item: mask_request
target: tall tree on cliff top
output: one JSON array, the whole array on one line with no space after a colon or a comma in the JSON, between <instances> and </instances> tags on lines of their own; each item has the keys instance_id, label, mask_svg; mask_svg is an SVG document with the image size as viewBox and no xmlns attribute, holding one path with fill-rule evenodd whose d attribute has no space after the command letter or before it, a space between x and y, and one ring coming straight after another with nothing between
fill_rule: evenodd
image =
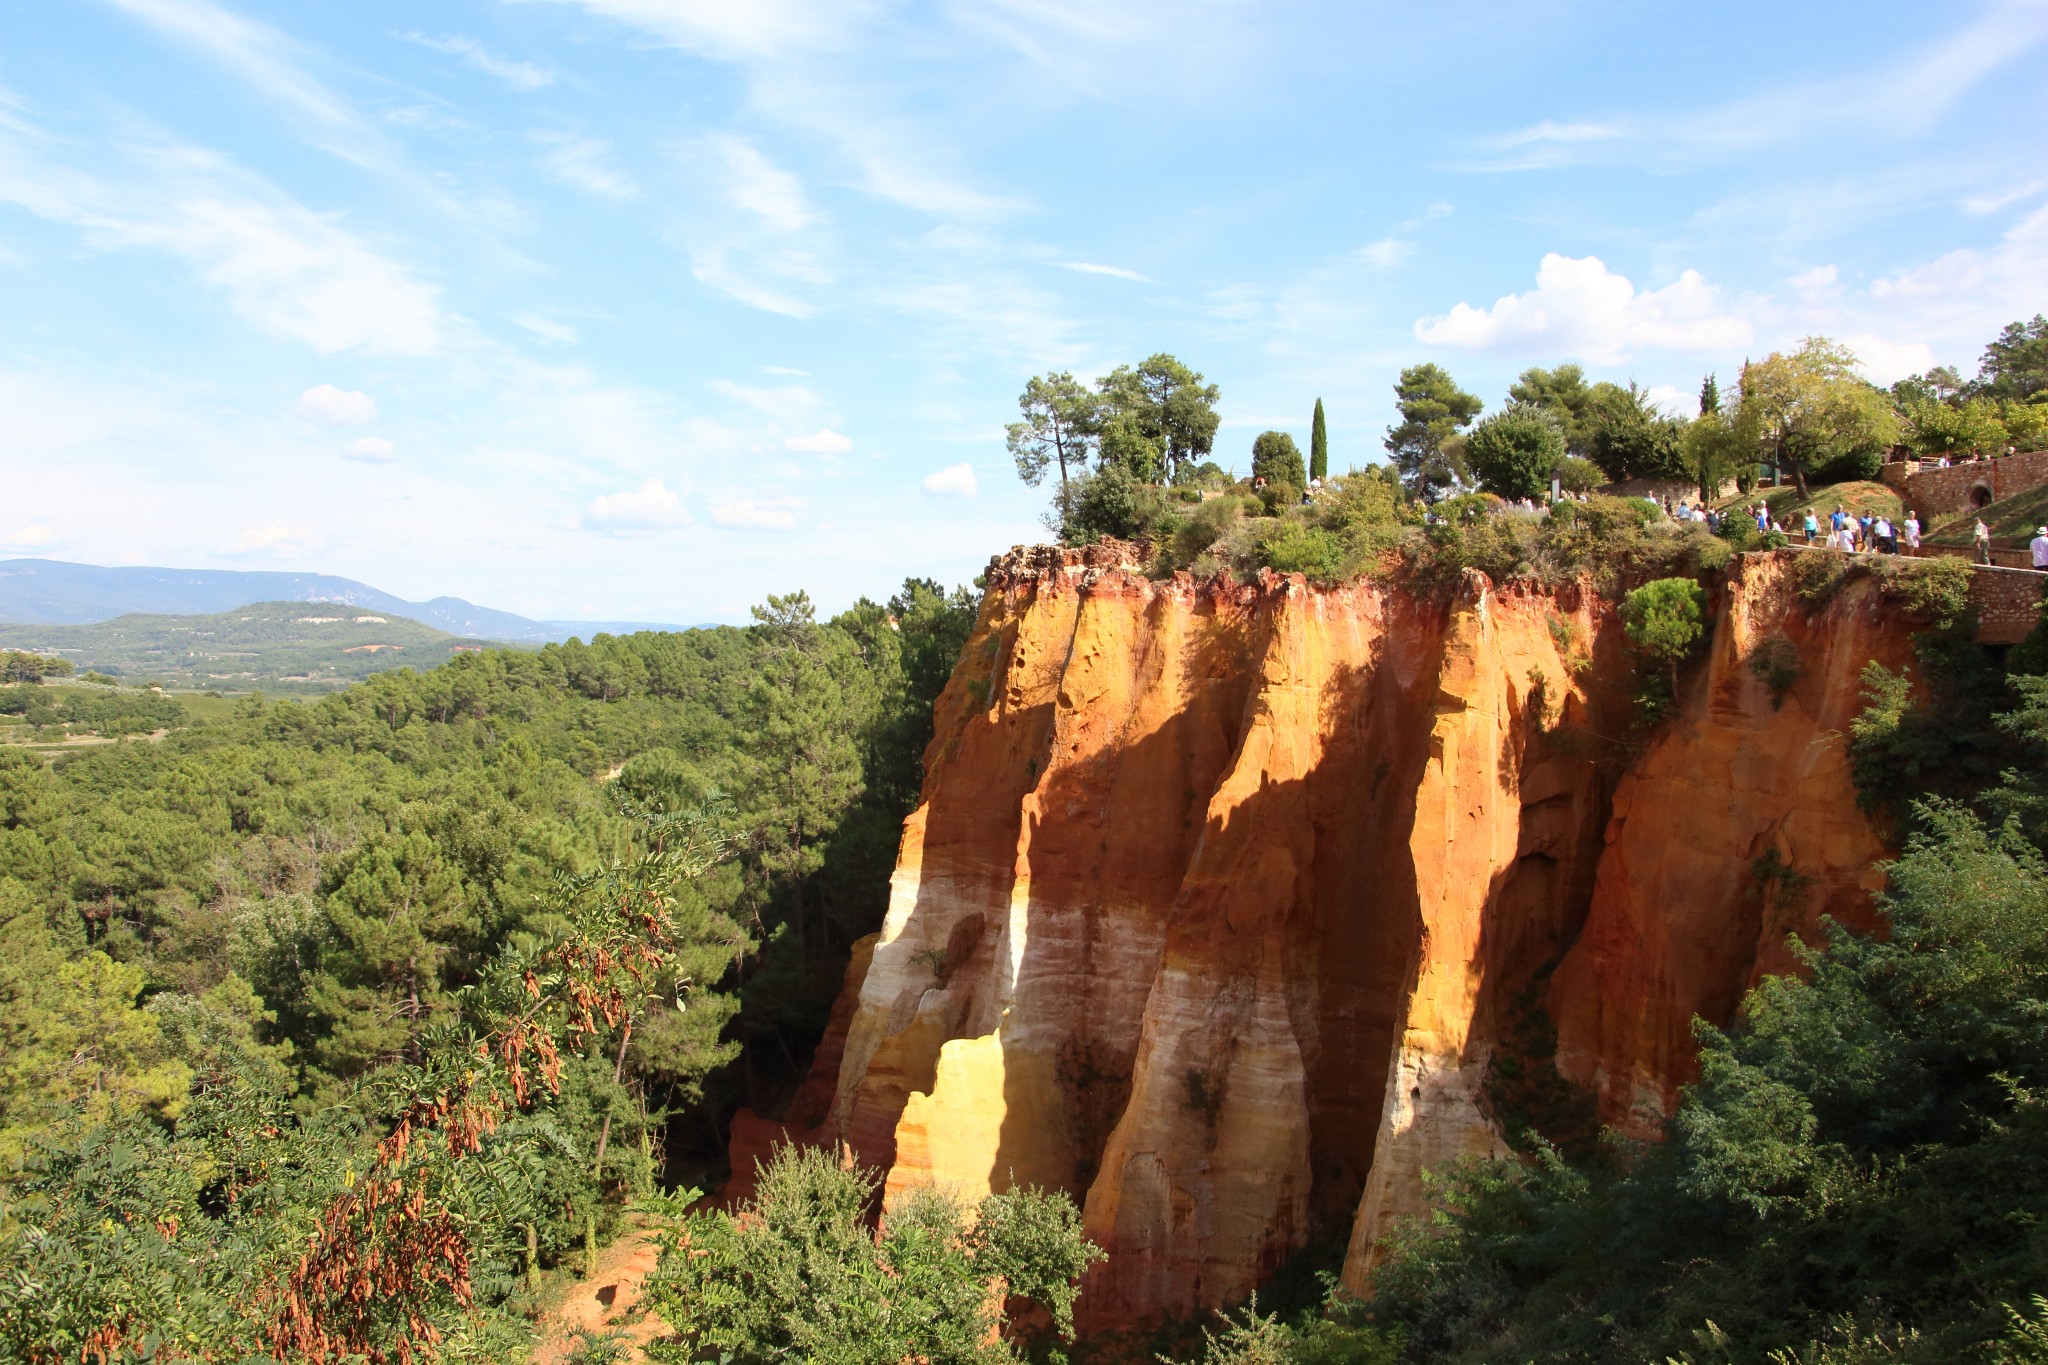
<instances>
[{"instance_id":1,"label":"tall tree on cliff top","mask_svg":"<svg viewBox=\"0 0 2048 1365\"><path fill-rule=\"evenodd\" d=\"M1322 399L1317 398L1315 405L1312 423L1309 475L1312 481L1328 479L1328 445L1326 423Z\"/></svg>"},{"instance_id":2,"label":"tall tree on cliff top","mask_svg":"<svg viewBox=\"0 0 2048 1365\"><path fill-rule=\"evenodd\" d=\"M2025 401L2048 389L2048 318L2038 313L2031 321L2009 323L1999 338L1988 345L1981 362L1978 383L1987 396Z\"/></svg>"},{"instance_id":3,"label":"tall tree on cliff top","mask_svg":"<svg viewBox=\"0 0 2048 1365\"><path fill-rule=\"evenodd\" d=\"M1825 337L1809 337L1790 355L1774 352L1767 359L1744 366L1740 401L1758 434L1759 454L1780 469L1791 469L1803 499L1807 492L1807 472L1842 455L1885 447L1897 440L1901 429L1888 394L1867 383L1856 373L1857 357L1846 347Z\"/></svg>"},{"instance_id":4,"label":"tall tree on cliff top","mask_svg":"<svg viewBox=\"0 0 2048 1365\"><path fill-rule=\"evenodd\" d=\"M1037 487L1049 467L1057 463L1062 489L1071 472L1083 472L1100 430L1100 399L1066 371L1030 379L1018 403L1023 420L1007 427L1007 444L1024 484Z\"/></svg>"},{"instance_id":5,"label":"tall tree on cliff top","mask_svg":"<svg viewBox=\"0 0 2048 1365\"><path fill-rule=\"evenodd\" d=\"M1460 388L1447 372L1432 362L1404 368L1395 386L1402 422L1388 429L1384 444L1407 485L1417 495L1431 502L1464 477L1461 433L1483 409L1483 401Z\"/></svg>"},{"instance_id":6,"label":"tall tree on cliff top","mask_svg":"<svg viewBox=\"0 0 2048 1365\"><path fill-rule=\"evenodd\" d=\"M1548 409L1557 420L1565 435L1569 452L1581 456L1587 455L1589 442L1588 416L1593 394L1581 366L1567 363L1550 370L1534 367L1524 370L1508 391L1509 402L1531 404Z\"/></svg>"},{"instance_id":7,"label":"tall tree on cliff top","mask_svg":"<svg viewBox=\"0 0 2048 1365\"><path fill-rule=\"evenodd\" d=\"M1699 415L1704 417L1720 412L1720 399L1716 374L1711 373L1703 379L1699 397Z\"/></svg>"},{"instance_id":8,"label":"tall tree on cliff top","mask_svg":"<svg viewBox=\"0 0 2048 1365\"><path fill-rule=\"evenodd\" d=\"M1136 366L1119 366L1099 383L1105 424L1119 416L1128 419L1135 433L1155 443L1162 454L1166 473L1170 478L1192 468L1210 454L1220 419L1215 410L1221 390L1171 355L1159 352Z\"/></svg>"}]
</instances>

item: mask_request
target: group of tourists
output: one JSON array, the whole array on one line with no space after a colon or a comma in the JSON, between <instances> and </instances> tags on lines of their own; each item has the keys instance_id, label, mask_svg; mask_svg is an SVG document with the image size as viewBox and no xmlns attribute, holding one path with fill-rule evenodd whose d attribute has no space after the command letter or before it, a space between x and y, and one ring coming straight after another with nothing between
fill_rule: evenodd
<instances>
[{"instance_id":1,"label":"group of tourists","mask_svg":"<svg viewBox=\"0 0 2048 1365\"><path fill-rule=\"evenodd\" d=\"M1848 552L1874 552L1899 555L1901 538L1908 553L1917 553L1921 545L1922 526L1915 512L1908 512L1902 524L1895 526L1888 515L1865 513L1858 516L1837 505L1828 517L1824 534L1820 520L1811 509L1804 514L1802 528L1805 543Z\"/></svg>"}]
</instances>

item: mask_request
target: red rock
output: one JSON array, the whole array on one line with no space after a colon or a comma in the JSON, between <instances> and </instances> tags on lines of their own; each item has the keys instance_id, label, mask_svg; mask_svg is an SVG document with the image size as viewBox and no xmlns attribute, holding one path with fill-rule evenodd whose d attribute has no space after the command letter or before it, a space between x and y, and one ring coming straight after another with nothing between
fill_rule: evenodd
<instances>
[{"instance_id":1,"label":"red rock","mask_svg":"<svg viewBox=\"0 0 2048 1365\"><path fill-rule=\"evenodd\" d=\"M1691 1015L1722 1022L1761 974L1791 968L1786 933L1815 937L1821 913L1867 925L1882 840L1857 807L1841 746L1865 660L1902 661L1907 628L1854 583L1810 620L1774 557L1744 556L1722 597L1709 657L1688 677L1676 714L1641 745L1629 729L1635 666L1609 604L1585 587L1499 590L1479 573L1434 600L1368 582L1327 590L1268 573L1255 585L1144 578L1129 546L1020 550L991 564L980 619L938 707L922 802L907 822L888 915L864 972L852 972L792 1138L836 1145L887 1171L887 1198L930 1180L975 1197L1023 1181L1069 1191L1110 1258L1091 1272L1078 1311L1087 1328L1120 1327L1242 1297L1311 1239L1348 1239L1347 1280L1359 1286L1393 1220L1424 1209L1423 1170L1505 1147L1487 1082L1520 1020L1547 1012L1558 1033L1556 1067L1610 1122L1652 1133L1692 1072ZM1794 641L1806 668L1778 709L1748 664L1759 640L1776 632ZM735 1170L777 1132L751 1114L734 1128ZM1773 849L1791 874L1760 888L1757 860Z\"/></svg>"}]
</instances>

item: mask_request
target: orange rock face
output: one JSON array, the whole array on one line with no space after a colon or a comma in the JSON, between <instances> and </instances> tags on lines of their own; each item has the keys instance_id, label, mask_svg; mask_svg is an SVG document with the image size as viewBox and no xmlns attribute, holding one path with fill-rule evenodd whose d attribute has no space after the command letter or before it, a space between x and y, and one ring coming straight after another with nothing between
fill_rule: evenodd
<instances>
[{"instance_id":1,"label":"orange rock face","mask_svg":"<svg viewBox=\"0 0 2048 1365\"><path fill-rule=\"evenodd\" d=\"M1710 657L1687 681L1676 715L1646 737L1631 730L1634 667L1611 606L1587 590L1501 591L1479 574L1430 600L1370 583L1328 590L1269 574L1255 585L1147 580L1116 548L1017 551L991 565L981 617L939 706L922 803L907 821L887 919L865 962L857 959L799 1115L735 1124L736 1159L783 1137L839 1145L887 1172L888 1198L933 1181L973 1198L1021 1181L1069 1191L1109 1258L1092 1271L1078 1310L1086 1328L1123 1326L1240 1298L1310 1242L1347 1245L1346 1280L1360 1285L1390 1227L1424 1208L1423 1171L1498 1150L1533 1069L1608 1123L1652 1132L1691 1073L1690 1017L1723 1021L1760 974L1789 969L1788 932L1816 937L1820 915L1867 923L1881 841L1857 808L1842 744L1865 660L1902 661L1907 631L1853 584L1810 620L1770 556L1742 558L1718 604ZM1780 699L1751 665L1760 645L1783 635L1802 670Z\"/></svg>"}]
</instances>

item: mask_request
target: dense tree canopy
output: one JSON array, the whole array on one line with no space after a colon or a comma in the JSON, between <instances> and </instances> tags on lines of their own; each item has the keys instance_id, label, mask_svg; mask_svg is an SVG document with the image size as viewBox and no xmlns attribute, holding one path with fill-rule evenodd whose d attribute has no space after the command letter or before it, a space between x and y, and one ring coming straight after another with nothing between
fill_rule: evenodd
<instances>
[{"instance_id":1,"label":"dense tree canopy","mask_svg":"<svg viewBox=\"0 0 2048 1365\"><path fill-rule=\"evenodd\" d=\"M1566 440L1562 426L1549 408L1519 401L1481 420L1471 431L1466 448L1467 466L1482 488L1508 498L1537 498L1546 494L1552 475L1560 473L1566 454Z\"/></svg>"},{"instance_id":2,"label":"dense tree canopy","mask_svg":"<svg viewBox=\"0 0 2048 1365\"><path fill-rule=\"evenodd\" d=\"M1394 386L1402 422L1388 429L1385 444L1396 469L1414 494L1431 501L1461 481L1465 474L1462 433L1484 407L1482 400L1458 387L1450 375L1434 362L1405 368Z\"/></svg>"}]
</instances>

